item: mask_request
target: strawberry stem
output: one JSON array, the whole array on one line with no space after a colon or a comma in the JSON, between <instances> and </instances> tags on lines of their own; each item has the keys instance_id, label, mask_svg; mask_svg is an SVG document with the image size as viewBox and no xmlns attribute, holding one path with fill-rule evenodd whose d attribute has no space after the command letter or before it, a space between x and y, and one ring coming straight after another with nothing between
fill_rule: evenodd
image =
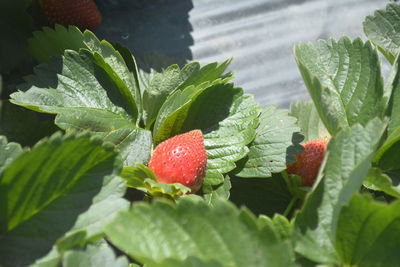
<instances>
[{"instance_id":1,"label":"strawberry stem","mask_svg":"<svg viewBox=\"0 0 400 267\"><path fill-rule=\"evenodd\" d=\"M145 197L142 199L146 202L151 203L153 199L153 196L147 193L143 196Z\"/></svg>"},{"instance_id":2,"label":"strawberry stem","mask_svg":"<svg viewBox=\"0 0 400 267\"><path fill-rule=\"evenodd\" d=\"M284 216L288 218L288 217L291 212L293 208L293 207L299 198L297 197L292 197L292 198L284 212L283 215Z\"/></svg>"}]
</instances>

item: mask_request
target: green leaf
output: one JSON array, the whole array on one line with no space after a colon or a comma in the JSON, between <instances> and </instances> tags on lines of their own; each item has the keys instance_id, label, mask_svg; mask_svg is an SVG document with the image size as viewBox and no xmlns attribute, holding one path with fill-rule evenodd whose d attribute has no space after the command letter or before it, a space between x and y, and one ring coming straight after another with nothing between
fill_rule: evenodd
<instances>
[{"instance_id":1,"label":"green leaf","mask_svg":"<svg viewBox=\"0 0 400 267\"><path fill-rule=\"evenodd\" d=\"M0 136L0 173L2 172L5 167L13 162L15 158L17 158L23 151L20 145L12 142L8 143L7 138L3 136Z\"/></svg>"},{"instance_id":2,"label":"green leaf","mask_svg":"<svg viewBox=\"0 0 400 267\"><path fill-rule=\"evenodd\" d=\"M376 10L373 15L366 17L363 23L364 31L368 38L373 43L377 46L380 51L384 54L387 59L391 64L394 62L395 58L399 51L400 45L400 40L399 36L400 32L400 15L399 17L400 10L400 6L395 3L389 3L385 9Z\"/></svg>"},{"instance_id":3,"label":"green leaf","mask_svg":"<svg viewBox=\"0 0 400 267\"><path fill-rule=\"evenodd\" d=\"M260 220L270 225L271 225L271 227L275 228L275 231L279 233L282 239L290 240L292 238L293 226L293 222L295 221L289 221L285 216L278 214L276 214L271 218L264 216L260 216Z\"/></svg>"},{"instance_id":4,"label":"green leaf","mask_svg":"<svg viewBox=\"0 0 400 267\"><path fill-rule=\"evenodd\" d=\"M122 197L125 191L125 184L115 175L120 172L121 164L112 146L103 144L98 138L91 138L87 134L81 135L70 134L63 136L56 134L49 139L38 143L32 150L23 153L4 169L0 177L0 257L5 265L19 266L29 264L46 254L57 240L68 231L86 231L86 239L92 239L102 234L102 225L112 219L115 213L128 207L128 203Z\"/></svg>"},{"instance_id":5,"label":"green leaf","mask_svg":"<svg viewBox=\"0 0 400 267\"><path fill-rule=\"evenodd\" d=\"M224 266L224 265L215 260L200 260L199 258L195 257L188 257L188 258L184 260L168 259L163 261L159 263L149 263L144 266L148 267L220 267Z\"/></svg>"},{"instance_id":6,"label":"green leaf","mask_svg":"<svg viewBox=\"0 0 400 267\"><path fill-rule=\"evenodd\" d=\"M219 199L225 199L225 200L229 199L231 186L230 178L227 174L224 178L224 182L216 186L208 185L203 185L202 189L206 202L212 205Z\"/></svg>"},{"instance_id":7,"label":"green leaf","mask_svg":"<svg viewBox=\"0 0 400 267\"><path fill-rule=\"evenodd\" d=\"M202 93L208 90L217 90L217 87L230 87L225 85L230 79L217 79L211 82L205 82L196 86L190 86L181 90L179 89L170 95L161 107L155 122L153 132L154 137L153 138L155 143L157 144L167 139L183 132L186 120L191 110L193 104Z\"/></svg>"},{"instance_id":8,"label":"green leaf","mask_svg":"<svg viewBox=\"0 0 400 267\"><path fill-rule=\"evenodd\" d=\"M152 146L152 137L150 131L134 127L133 124L124 118L119 117L107 111L83 108L79 108L57 116L56 122L61 128L71 130L89 130L98 133L104 140L115 144L117 149L119 150L125 166L133 166L136 162L147 163L150 157Z\"/></svg>"},{"instance_id":9,"label":"green leaf","mask_svg":"<svg viewBox=\"0 0 400 267\"><path fill-rule=\"evenodd\" d=\"M144 185L144 180L148 178L152 180L157 181L157 178L155 174L151 169L146 166L142 164L138 163L137 166L132 166L124 167L121 173L121 177L125 179L128 187L136 188L140 187Z\"/></svg>"},{"instance_id":10,"label":"green leaf","mask_svg":"<svg viewBox=\"0 0 400 267\"><path fill-rule=\"evenodd\" d=\"M76 247L82 247L85 245L86 241L86 231L82 230L78 230L74 231L71 231L65 234L64 236L57 240L56 245L58 252L64 252L65 250L72 249Z\"/></svg>"},{"instance_id":11,"label":"green leaf","mask_svg":"<svg viewBox=\"0 0 400 267\"><path fill-rule=\"evenodd\" d=\"M398 152L400 148L400 126L393 131L388 137L383 144L379 149L373 159L374 163L378 165L381 169L385 171L396 170L400 169L400 159L398 156Z\"/></svg>"},{"instance_id":12,"label":"green leaf","mask_svg":"<svg viewBox=\"0 0 400 267\"><path fill-rule=\"evenodd\" d=\"M36 75L28 78L24 90L30 89L26 94L19 92L14 94L14 103L30 108L37 111L52 113L60 113L60 109L53 107L64 108L100 108L114 113L118 110L117 115L129 115L131 120L137 123L140 117L141 107L140 91L138 87L137 74L133 57L128 57L124 48L120 46L115 46L122 51L128 62L126 63L123 56L109 43L105 41L99 41L91 31L85 31L82 35L77 28L72 28L68 31L59 25L54 32L48 29L34 40L46 42L49 38L57 41L49 44L52 48L51 54L55 51L62 52L65 47L74 48L78 50L65 50L62 58L58 57L51 59L48 64L39 66L36 70ZM74 37L70 43L58 45L62 38L68 38L69 31ZM83 44L86 49L78 49ZM68 112L68 109L63 111Z\"/></svg>"},{"instance_id":13,"label":"green leaf","mask_svg":"<svg viewBox=\"0 0 400 267\"><path fill-rule=\"evenodd\" d=\"M49 61L52 56L59 55L63 55L65 50L68 49L78 51L82 48L88 48L84 41L84 37L82 32L76 27L71 25L67 28L63 26L56 24L54 29L47 27L43 27L42 31L34 31L32 34L34 35L28 41L28 49L31 55L40 63L44 63Z\"/></svg>"},{"instance_id":14,"label":"green leaf","mask_svg":"<svg viewBox=\"0 0 400 267\"><path fill-rule=\"evenodd\" d=\"M244 205L257 215L262 215L272 216L276 213L283 213L293 197L288 190L286 183L281 174L273 174L273 176L269 179L249 178L245 179L233 177L231 178L232 188L230 191L230 200L239 206Z\"/></svg>"},{"instance_id":15,"label":"green leaf","mask_svg":"<svg viewBox=\"0 0 400 267\"><path fill-rule=\"evenodd\" d=\"M121 175L126 181L128 187L132 187L149 194L154 197L158 197L167 198L173 200L177 199L183 195L190 193L191 189L179 183L174 183L170 184L158 182L156 176L152 170L144 165L137 162L135 167L124 167Z\"/></svg>"},{"instance_id":16,"label":"green leaf","mask_svg":"<svg viewBox=\"0 0 400 267\"><path fill-rule=\"evenodd\" d=\"M139 69L138 72L138 81L140 86L139 87L141 90L142 95L144 91L150 86L150 82L153 78L154 76L157 72L153 69L152 69L148 72L146 72L141 69Z\"/></svg>"},{"instance_id":17,"label":"green leaf","mask_svg":"<svg viewBox=\"0 0 400 267\"><path fill-rule=\"evenodd\" d=\"M94 53L97 62L119 86L120 91L126 101L132 116L140 118L142 113L141 96L138 78L138 72L135 60L128 49L119 44L113 45L106 41L99 41L93 33L87 30L82 33L77 27L73 26L66 28L60 25L55 25L55 29L44 27L42 31L37 31L33 33L34 37L29 40L29 49L32 55L41 63L49 61L52 56L64 54L65 50L69 49L78 52L82 49L86 49Z\"/></svg>"},{"instance_id":18,"label":"green leaf","mask_svg":"<svg viewBox=\"0 0 400 267\"><path fill-rule=\"evenodd\" d=\"M371 168L368 173L368 175L364 182L364 186L370 189L378 191L382 191L389 195L394 196L392 197L400 198L400 187L399 183L400 179L400 174L395 172L389 173L385 173L381 170L377 168Z\"/></svg>"},{"instance_id":19,"label":"green leaf","mask_svg":"<svg viewBox=\"0 0 400 267\"><path fill-rule=\"evenodd\" d=\"M389 205L374 201L371 198L355 194L348 206L343 207L339 217L336 238L336 248L340 257L342 262L349 266L397 266L400 261L400 256L398 251L400 236L400 202L395 202Z\"/></svg>"},{"instance_id":20,"label":"green leaf","mask_svg":"<svg viewBox=\"0 0 400 267\"><path fill-rule=\"evenodd\" d=\"M112 176L108 176L103 179L103 183L101 189L92 200L92 204L85 212L80 214L71 230L66 234L66 238L74 233L85 231L86 234L83 242L87 241L102 235L103 227L106 224L121 210L125 210L129 208L129 202L123 199L126 189L126 184L120 177Z\"/></svg>"},{"instance_id":21,"label":"green leaf","mask_svg":"<svg viewBox=\"0 0 400 267\"><path fill-rule=\"evenodd\" d=\"M55 246L54 246L50 252L45 256L35 261L33 264L29 265L31 267L59 267L60 265L61 257Z\"/></svg>"},{"instance_id":22,"label":"green leaf","mask_svg":"<svg viewBox=\"0 0 400 267\"><path fill-rule=\"evenodd\" d=\"M219 78L226 77L230 80L231 73L223 75L227 68L231 64L232 58L220 63L216 62L205 65L201 67L199 63L193 63L192 67L193 71L178 88L183 89L189 86L198 86L206 82L211 82Z\"/></svg>"},{"instance_id":23,"label":"green leaf","mask_svg":"<svg viewBox=\"0 0 400 267\"><path fill-rule=\"evenodd\" d=\"M199 95L191 106L182 128L182 133L194 129L201 129L204 136L204 143L207 153L208 158L207 163L207 171L205 180L205 184L211 184L215 185L223 182L223 178L222 174L233 170L236 166L235 162L246 156L249 150L247 146L250 142L254 140L260 109L258 105L250 95L244 94L242 89L234 87L232 84L217 84L206 89L203 93Z\"/></svg>"},{"instance_id":24,"label":"green leaf","mask_svg":"<svg viewBox=\"0 0 400 267\"><path fill-rule=\"evenodd\" d=\"M135 102L138 109L139 116L137 117L141 118L143 113L142 94L142 93L139 80L139 72L136 61L132 54L131 53L128 48L125 47L118 43L113 45L114 47L120 54L123 58L128 69L131 75L129 77L130 79L129 86L133 86L133 89L131 89L132 93L133 93Z\"/></svg>"},{"instance_id":25,"label":"green leaf","mask_svg":"<svg viewBox=\"0 0 400 267\"><path fill-rule=\"evenodd\" d=\"M300 128L300 132L304 137L303 143L305 142L329 135L329 134L320 118L315 106L312 101L302 102L304 101L298 101L290 106L290 115L297 118L297 124Z\"/></svg>"},{"instance_id":26,"label":"green leaf","mask_svg":"<svg viewBox=\"0 0 400 267\"><path fill-rule=\"evenodd\" d=\"M180 133L181 133L184 122L190 110L191 106L198 96L206 89L211 86L209 83L204 83L200 88L192 86L187 88L183 91L178 89L168 97L160 109L154 125L153 134L153 138L156 145L163 141Z\"/></svg>"},{"instance_id":27,"label":"green leaf","mask_svg":"<svg viewBox=\"0 0 400 267\"><path fill-rule=\"evenodd\" d=\"M225 266L215 260L202 260L196 257L188 257L188 258L184 260L168 259L163 261L159 263L150 263L146 264L146 267L220 267Z\"/></svg>"},{"instance_id":28,"label":"green leaf","mask_svg":"<svg viewBox=\"0 0 400 267\"><path fill-rule=\"evenodd\" d=\"M67 130L89 130L95 132L108 132L116 130L116 129L133 127L134 123L127 118L127 117L119 115L108 110L102 108L80 107L76 107L72 108L66 107L68 108L60 108L56 111L59 112L54 122L62 129Z\"/></svg>"},{"instance_id":29,"label":"green leaf","mask_svg":"<svg viewBox=\"0 0 400 267\"><path fill-rule=\"evenodd\" d=\"M150 158L152 146L152 139L151 132L140 128L129 127L127 128L123 128L106 133L102 134L104 141L106 141L115 144L120 153L120 155L124 161L124 166L132 166L139 162L144 164L148 162Z\"/></svg>"},{"instance_id":30,"label":"green leaf","mask_svg":"<svg viewBox=\"0 0 400 267\"><path fill-rule=\"evenodd\" d=\"M54 124L51 117L37 113L15 105L7 101L0 101L0 135L4 135L11 141L19 143L23 146L32 146L41 139L52 134L59 129Z\"/></svg>"},{"instance_id":31,"label":"green leaf","mask_svg":"<svg viewBox=\"0 0 400 267\"><path fill-rule=\"evenodd\" d=\"M98 66L94 57L89 51L82 49L80 53L68 50L62 58L55 58L47 65L42 65L35 69L36 75L27 78L29 90L25 92L19 92L12 94L12 102L36 111L57 114L56 122L62 129L69 129L88 130L102 133L108 135L106 139L115 142L121 150L126 164L131 166L135 161L144 162L148 159L151 147L149 137L150 133L139 129L135 129L135 117L128 113L129 108L126 103L125 96L121 94L119 86L108 72ZM137 143L142 141L141 148L145 148L136 156L132 153L136 150L131 150Z\"/></svg>"},{"instance_id":32,"label":"green leaf","mask_svg":"<svg viewBox=\"0 0 400 267\"><path fill-rule=\"evenodd\" d=\"M238 172L234 174L239 177L271 177L273 173L278 173L286 169L286 164L295 161L294 154L302 153L303 149L299 144L303 138L295 133L300 130L296 125L296 118L289 116L287 111L278 109L274 106L270 105L263 108L259 117L260 123L256 131L256 138L249 146L250 150L249 154L238 165Z\"/></svg>"},{"instance_id":33,"label":"green leaf","mask_svg":"<svg viewBox=\"0 0 400 267\"><path fill-rule=\"evenodd\" d=\"M92 245L87 246L85 250L70 250L66 252L63 257L62 264L63 267L74 267L78 266L93 267L99 267L103 266L106 267L110 266L117 267L128 267L129 263L127 258L123 256L117 257L111 247L104 243L96 246Z\"/></svg>"},{"instance_id":34,"label":"green leaf","mask_svg":"<svg viewBox=\"0 0 400 267\"><path fill-rule=\"evenodd\" d=\"M187 86L192 86L196 87L205 82L211 82L221 77L231 60L228 60L222 63L213 63L200 67L200 64L196 62L189 63L180 69L178 65L172 65L167 68L161 73L154 73L154 74L149 82L148 87L144 90L143 95L144 120L147 130L151 127L153 123L156 119L161 107L166 100L175 90L180 89L184 90Z\"/></svg>"},{"instance_id":35,"label":"green leaf","mask_svg":"<svg viewBox=\"0 0 400 267\"><path fill-rule=\"evenodd\" d=\"M207 171L205 181L205 185L217 185L223 182L223 174L233 170L236 166L235 162L244 157L248 152L247 145L254 139L255 133L255 129L258 123L259 107L250 95L244 95L242 88L235 88L232 84L224 83L227 80L216 80L212 84L204 83L197 87L189 87L182 91L178 90L170 96L161 108L154 127L154 138L156 143L174 135L196 129L202 130L204 137L204 144L206 148L208 158L207 163Z\"/></svg>"},{"instance_id":36,"label":"green leaf","mask_svg":"<svg viewBox=\"0 0 400 267\"><path fill-rule=\"evenodd\" d=\"M141 98L139 86L137 79L137 70L131 65L135 65L134 58L130 56L128 63L126 63L124 58L111 44L104 40L100 42L91 32L85 32L85 38L88 33L90 38L88 43L87 43L94 52L94 56L96 63L106 71L108 75L117 86L119 94L122 96L123 103L127 111L136 122L137 125L141 117ZM125 53L131 53L121 46L116 46L123 52L128 61L128 55Z\"/></svg>"},{"instance_id":37,"label":"green leaf","mask_svg":"<svg viewBox=\"0 0 400 267\"><path fill-rule=\"evenodd\" d=\"M180 69L178 65L171 65L161 73L155 73L148 86L143 93L143 115L145 124L147 129L149 129L155 120L160 109L162 105L169 95L184 81L184 77L186 74L186 68Z\"/></svg>"},{"instance_id":38,"label":"green leaf","mask_svg":"<svg viewBox=\"0 0 400 267\"><path fill-rule=\"evenodd\" d=\"M307 195L311 190L311 188L306 186L303 186L302 181L303 180L300 176L292 174L287 174L287 172L282 172L281 174L283 178L284 178L287 185L288 189L292 196L297 198L301 200L304 200Z\"/></svg>"},{"instance_id":39,"label":"green leaf","mask_svg":"<svg viewBox=\"0 0 400 267\"><path fill-rule=\"evenodd\" d=\"M390 120L388 127L388 135L391 135L396 129L400 127L400 69L400 55L398 55L395 60L392 67L390 74L386 82L385 87L385 95L389 102L389 104L386 112Z\"/></svg>"},{"instance_id":40,"label":"green leaf","mask_svg":"<svg viewBox=\"0 0 400 267\"><path fill-rule=\"evenodd\" d=\"M217 186L223 183L224 181L224 176L221 172L207 169L206 172L203 183L203 186Z\"/></svg>"},{"instance_id":41,"label":"green leaf","mask_svg":"<svg viewBox=\"0 0 400 267\"><path fill-rule=\"evenodd\" d=\"M26 78L27 83L19 88L24 89L29 88L26 92L19 91L11 95L11 102L39 112L51 113L55 114L62 113L67 113L78 108L84 108L98 110L105 112L110 112L113 116L130 120L130 117L125 108L118 87L107 74L104 70L100 68L95 64L93 56L89 51L83 50L79 53L71 50L67 50L62 58L53 58L49 64L39 66L35 68L35 74ZM88 114L84 119L96 121L97 113L93 115Z\"/></svg>"},{"instance_id":42,"label":"green leaf","mask_svg":"<svg viewBox=\"0 0 400 267\"><path fill-rule=\"evenodd\" d=\"M294 48L297 63L306 85L322 121L330 134L334 136L340 130L358 123L364 125L376 117L383 117L387 100L383 95L383 81L381 75L379 58L376 50L372 47L370 42L364 42L358 38L353 41L349 40L346 36L337 41L331 39L327 41L321 40L315 43L301 43Z\"/></svg>"},{"instance_id":43,"label":"green leaf","mask_svg":"<svg viewBox=\"0 0 400 267\"><path fill-rule=\"evenodd\" d=\"M195 257L204 262L215 261L224 266L294 266L294 256L288 244L280 239L279 235L269 226L258 222L250 212L239 210L227 201L217 201L212 208L203 201L183 198L175 206L170 202L158 201L152 204L137 203L129 212L121 212L117 218L106 228L106 234L113 244L141 263L148 264L158 264L166 260L184 261L191 257Z\"/></svg>"},{"instance_id":44,"label":"green leaf","mask_svg":"<svg viewBox=\"0 0 400 267\"><path fill-rule=\"evenodd\" d=\"M296 218L294 235L296 244L295 248L297 252L314 261L324 263L333 263L337 262L338 258L334 248L334 240L339 213L343 206L347 204L353 193L359 190L365 177L371 165L371 159L378 143L385 128L385 123L377 119L373 120L364 127L358 124L339 132L329 143L326 156L317 181Z\"/></svg>"}]
</instances>

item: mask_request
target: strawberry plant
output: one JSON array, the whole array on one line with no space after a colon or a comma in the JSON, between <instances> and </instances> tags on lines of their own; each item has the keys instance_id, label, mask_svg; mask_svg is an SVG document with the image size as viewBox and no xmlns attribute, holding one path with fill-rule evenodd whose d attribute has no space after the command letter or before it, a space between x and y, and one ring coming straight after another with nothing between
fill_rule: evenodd
<instances>
[{"instance_id":1,"label":"strawberry plant","mask_svg":"<svg viewBox=\"0 0 400 267\"><path fill-rule=\"evenodd\" d=\"M293 103L288 111L271 105L260 106L254 98L235 85L233 74L227 71L230 61L202 65L192 61L183 66L172 65L160 71L146 72L138 68L134 57L126 47L97 38L92 31L58 25L31 32L35 24L26 12L21 20L19 34L7 37L6 44L22 38L25 43L20 49L29 58L18 58L10 67L2 64L0 70L5 75L12 73L20 84L8 83L0 105L0 266L400 266L400 254L396 252L400 244L400 186L400 73L399 64L400 6L393 3L366 18L363 25L368 40L343 38L297 44L294 49L294 56L312 101ZM26 10L29 0L4 5L4 11ZM38 63L25 77L18 77L16 68L29 66L28 61ZM381 72L382 59L392 66L390 74L384 79Z\"/></svg>"}]
</instances>

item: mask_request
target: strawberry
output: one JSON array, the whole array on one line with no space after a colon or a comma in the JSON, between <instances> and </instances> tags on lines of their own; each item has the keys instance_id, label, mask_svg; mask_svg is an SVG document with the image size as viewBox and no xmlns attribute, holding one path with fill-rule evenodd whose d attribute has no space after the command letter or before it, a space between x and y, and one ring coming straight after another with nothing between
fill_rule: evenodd
<instances>
[{"instance_id":1,"label":"strawberry","mask_svg":"<svg viewBox=\"0 0 400 267\"><path fill-rule=\"evenodd\" d=\"M301 177L303 186L312 186L317 178L319 170L325 154L328 142L328 138L319 138L307 142L303 144L304 151L296 156L296 162L287 165L287 172L290 174L295 174Z\"/></svg>"},{"instance_id":2,"label":"strawberry","mask_svg":"<svg viewBox=\"0 0 400 267\"><path fill-rule=\"evenodd\" d=\"M49 21L54 24L60 24L66 26L70 25L74 25L80 28L80 29L93 28L99 25L102 21L102 17L98 9L93 0L39 0L43 11L47 17Z\"/></svg>"},{"instance_id":3,"label":"strawberry","mask_svg":"<svg viewBox=\"0 0 400 267\"><path fill-rule=\"evenodd\" d=\"M175 136L160 143L154 150L148 166L156 175L159 182L168 183L180 183L192 189L192 193L196 192L201 187L205 173L207 162L207 156L203 141L203 136L201 130L195 130Z\"/></svg>"}]
</instances>

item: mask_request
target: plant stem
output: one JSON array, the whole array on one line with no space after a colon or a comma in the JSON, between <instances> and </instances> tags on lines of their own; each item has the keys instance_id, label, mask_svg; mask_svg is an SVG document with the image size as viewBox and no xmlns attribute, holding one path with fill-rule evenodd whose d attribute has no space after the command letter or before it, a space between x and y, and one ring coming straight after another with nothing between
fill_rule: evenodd
<instances>
[{"instance_id":1,"label":"plant stem","mask_svg":"<svg viewBox=\"0 0 400 267\"><path fill-rule=\"evenodd\" d=\"M293 207L297 201L299 199L296 197L292 197L292 198L286 209L283 214L285 217L289 217L288 216L290 213Z\"/></svg>"},{"instance_id":2,"label":"plant stem","mask_svg":"<svg viewBox=\"0 0 400 267\"><path fill-rule=\"evenodd\" d=\"M149 194L146 193L144 196L143 200L146 202L151 203L153 199L153 197Z\"/></svg>"}]
</instances>

